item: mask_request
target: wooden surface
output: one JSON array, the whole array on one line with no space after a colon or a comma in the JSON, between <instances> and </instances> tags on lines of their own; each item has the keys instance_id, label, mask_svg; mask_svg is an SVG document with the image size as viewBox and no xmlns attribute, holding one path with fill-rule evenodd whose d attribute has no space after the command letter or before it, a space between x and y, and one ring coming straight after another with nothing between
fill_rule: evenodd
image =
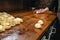
<instances>
[{"instance_id":1,"label":"wooden surface","mask_svg":"<svg viewBox=\"0 0 60 40\"><path fill-rule=\"evenodd\" d=\"M19 17L22 18L25 21L19 25L18 25L9 30L4 33L7 33L6 35L8 35L10 32L9 31L11 30L12 32L11 32L11 35L15 33L17 36L16 38L17 38L17 40L38 40L39 38L41 38L45 31L48 29L52 22L55 20L56 16L55 13L50 12L48 11L40 14L36 14L36 13L30 11L30 12L22 12L21 14L20 12L16 12L16 13L11 13L11 15L15 16L15 17ZM38 20L43 20L44 21L44 23L40 29L37 29L34 26L38 22ZM5 38L8 36L5 36ZM14 31L12 31L14 29ZM0 33L1 35L2 33ZM3 37L2 39L4 39ZM6 32L9 32L9 33ZM14 32L14 31L16 31Z\"/></svg>"}]
</instances>

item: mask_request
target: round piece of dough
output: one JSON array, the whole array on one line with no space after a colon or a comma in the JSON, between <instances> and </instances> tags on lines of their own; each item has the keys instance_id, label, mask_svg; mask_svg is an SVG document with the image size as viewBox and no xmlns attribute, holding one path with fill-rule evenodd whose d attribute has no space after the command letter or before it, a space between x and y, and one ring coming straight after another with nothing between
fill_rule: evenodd
<instances>
[{"instance_id":1,"label":"round piece of dough","mask_svg":"<svg viewBox=\"0 0 60 40\"><path fill-rule=\"evenodd\" d=\"M5 29L10 29L12 27L10 26L4 26Z\"/></svg>"},{"instance_id":2,"label":"round piece of dough","mask_svg":"<svg viewBox=\"0 0 60 40\"><path fill-rule=\"evenodd\" d=\"M41 28L43 26L41 24L37 23L35 24L35 28Z\"/></svg>"},{"instance_id":3,"label":"round piece of dough","mask_svg":"<svg viewBox=\"0 0 60 40\"><path fill-rule=\"evenodd\" d=\"M5 29L1 24L0 27L0 32L5 31Z\"/></svg>"},{"instance_id":4,"label":"round piece of dough","mask_svg":"<svg viewBox=\"0 0 60 40\"><path fill-rule=\"evenodd\" d=\"M0 25L6 26L10 25L10 23L4 21L0 23L2 24Z\"/></svg>"},{"instance_id":5,"label":"round piece of dough","mask_svg":"<svg viewBox=\"0 0 60 40\"><path fill-rule=\"evenodd\" d=\"M21 22L23 22L23 19L19 18L17 18L15 19Z\"/></svg>"},{"instance_id":6,"label":"round piece of dough","mask_svg":"<svg viewBox=\"0 0 60 40\"><path fill-rule=\"evenodd\" d=\"M21 24L19 23L24 21L20 18L15 18L14 21L16 24Z\"/></svg>"},{"instance_id":7,"label":"round piece of dough","mask_svg":"<svg viewBox=\"0 0 60 40\"><path fill-rule=\"evenodd\" d=\"M38 23L40 24L44 24L43 20L39 20Z\"/></svg>"}]
</instances>

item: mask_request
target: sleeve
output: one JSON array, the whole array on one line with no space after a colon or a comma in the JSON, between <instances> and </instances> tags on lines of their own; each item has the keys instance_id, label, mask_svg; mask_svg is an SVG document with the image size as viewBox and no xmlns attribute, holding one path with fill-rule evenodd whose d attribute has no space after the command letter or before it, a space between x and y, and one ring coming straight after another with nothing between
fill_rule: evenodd
<instances>
[{"instance_id":1,"label":"sleeve","mask_svg":"<svg viewBox=\"0 0 60 40\"><path fill-rule=\"evenodd\" d=\"M58 0L52 0L52 1L48 7L50 11L54 11L55 9L55 13L58 9Z\"/></svg>"}]
</instances>

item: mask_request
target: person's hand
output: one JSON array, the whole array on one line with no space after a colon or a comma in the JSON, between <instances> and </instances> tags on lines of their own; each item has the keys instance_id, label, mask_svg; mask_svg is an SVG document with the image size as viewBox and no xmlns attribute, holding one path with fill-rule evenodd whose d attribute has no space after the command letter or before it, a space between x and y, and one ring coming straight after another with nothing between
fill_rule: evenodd
<instances>
[{"instance_id":1,"label":"person's hand","mask_svg":"<svg viewBox=\"0 0 60 40\"><path fill-rule=\"evenodd\" d=\"M47 8L43 9L35 10L35 13L42 13L49 10L50 9Z\"/></svg>"}]
</instances>

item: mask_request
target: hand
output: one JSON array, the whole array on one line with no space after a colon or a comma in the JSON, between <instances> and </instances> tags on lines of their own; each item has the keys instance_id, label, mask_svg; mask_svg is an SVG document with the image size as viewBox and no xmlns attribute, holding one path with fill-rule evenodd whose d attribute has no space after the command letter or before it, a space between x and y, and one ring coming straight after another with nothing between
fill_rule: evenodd
<instances>
[{"instance_id":1,"label":"hand","mask_svg":"<svg viewBox=\"0 0 60 40\"><path fill-rule=\"evenodd\" d=\"M47 8L43 9L35 10L35 13L42 13L49 10L50 9Z\"/></svg>"}]
</instances>

